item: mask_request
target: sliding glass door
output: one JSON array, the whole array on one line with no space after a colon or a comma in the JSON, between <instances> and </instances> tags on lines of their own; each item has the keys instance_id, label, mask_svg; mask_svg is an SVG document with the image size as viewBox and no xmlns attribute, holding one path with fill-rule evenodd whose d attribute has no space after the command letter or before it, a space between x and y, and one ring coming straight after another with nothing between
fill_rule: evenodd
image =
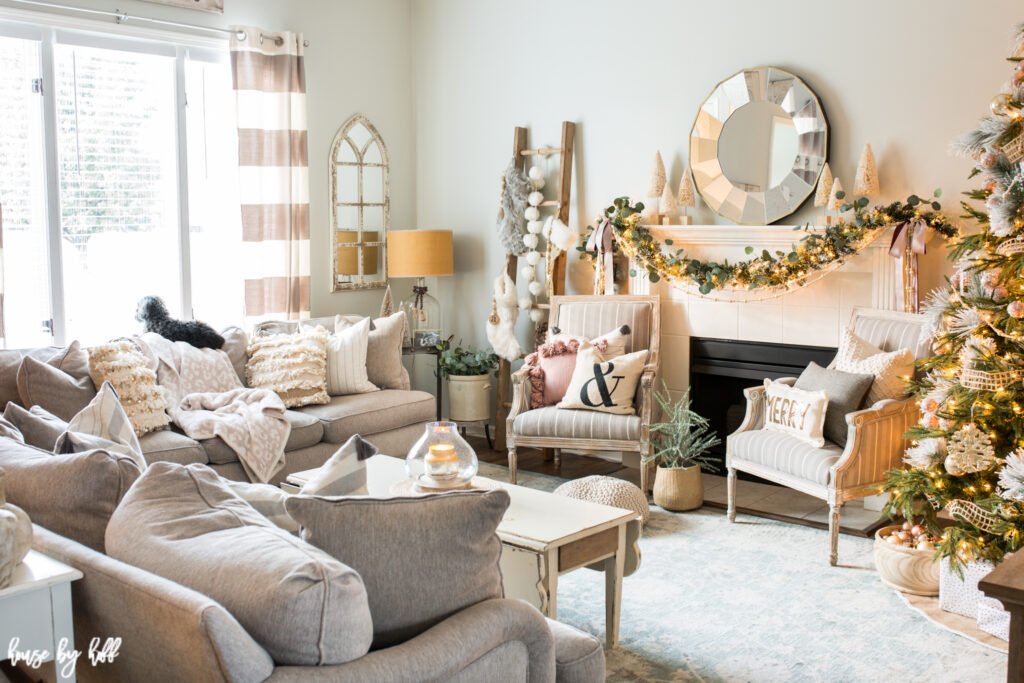
<instances>
[{"instance_id":1,"label":"sliding glass door","mask_svg":"<svg viewBox=\"0 0 1024 683\"><path fill-rule=\"evenodd\" d=\"M137 300L146 295L161 296L174 316L191 317L195 296L202 295L201 313L215 326L242 321L242 280L233 257L241 243L237 177L237 142L227 52L195 51L164 43L118 40L45 28L0 24L0 208L3 212L3 316L6 347L80 341L90 345L140 330L134 316Z\"/></svg>"}]
</instances>

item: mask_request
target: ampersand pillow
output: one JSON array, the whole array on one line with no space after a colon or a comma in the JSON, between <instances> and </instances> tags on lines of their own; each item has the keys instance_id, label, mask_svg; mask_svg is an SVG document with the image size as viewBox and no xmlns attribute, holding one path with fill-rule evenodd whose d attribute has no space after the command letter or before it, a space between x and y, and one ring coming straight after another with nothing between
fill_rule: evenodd
<instances>
[{"instance_id":1,"label":"ampersand pillow","mask_svg":"<svg viewBox=\"0 0 1024 683\"><path fill-rule=\"evenodd\" d=\"M782 432L798 438L818 448L825 446L823 431L829 397L825 390L811 391L797 389L782 383L764 379L766 399L765 420L765 429L773 431Z\"/></svg>"},{"instance_id":2,"label":"ampersand pillow","mask_svg":"<svg viewBox=\"0 0 1024 683\"><path fill-rule=\"evenodd\" d=\"M557 408L593 410L619 414L635 414L633 401L637 385L644 368L648 352L643 350L605 360L594 346L580 348L571 380L563 399L557 404Z\"/></svg>"}]
</instances>

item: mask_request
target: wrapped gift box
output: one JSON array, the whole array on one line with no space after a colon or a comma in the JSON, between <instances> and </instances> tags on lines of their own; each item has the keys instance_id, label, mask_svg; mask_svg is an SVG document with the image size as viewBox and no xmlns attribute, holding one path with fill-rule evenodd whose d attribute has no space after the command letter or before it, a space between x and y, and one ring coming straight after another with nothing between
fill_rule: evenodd
<instances>
[{"instance_id":1,"label":"wrapped gift box","mask_svg":"<svg viewBox=\"0 0 1024 683\"><path fill-rule=\"evenodd\" d=\"M966 564L962 570L962 576L958 575L951 567L948 561L941 561L940 574L939 605L941 609L974 619L978 617L978 609L980 600L985 596L978 588L979 581L994 569L994 565L986 560L977 560Z\"/></svg>"},{"instance_id":2,"label":"wrapped gift box","mask_svg":"<svg viewBox=\"0 0 1024 683\"><path fill-rule=\"evenodd\" d=\"M979 601L978 606L977 620L979 629L1004 640L1009 640L1010 615L1003 607L1001 602L993 598L982 596Z\"/></svg>"}]
</instances>

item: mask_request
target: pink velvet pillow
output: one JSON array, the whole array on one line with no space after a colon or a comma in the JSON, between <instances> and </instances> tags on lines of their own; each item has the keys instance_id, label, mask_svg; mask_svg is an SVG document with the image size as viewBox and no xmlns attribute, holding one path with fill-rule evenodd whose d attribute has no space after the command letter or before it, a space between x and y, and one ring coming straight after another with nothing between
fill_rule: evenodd
<instances>
[{"instance_id":1,"label":"pink velvet pillow","mask_svg":"<svg viewBox=\"0 0 1024 683\"><path fill-rule=\"evenodd\" d=\"M526 365L530 366L531 395L530 400L531 409L554 405L562 400L570 383L575 368L577 352L582 347L591 346L590 342L571 339L567 341L556 340L540 346L537 351L528 355L525 360ZM598 339L593 344L602 354L607 348L607 340Z\"/></svg>"}]
</instances>

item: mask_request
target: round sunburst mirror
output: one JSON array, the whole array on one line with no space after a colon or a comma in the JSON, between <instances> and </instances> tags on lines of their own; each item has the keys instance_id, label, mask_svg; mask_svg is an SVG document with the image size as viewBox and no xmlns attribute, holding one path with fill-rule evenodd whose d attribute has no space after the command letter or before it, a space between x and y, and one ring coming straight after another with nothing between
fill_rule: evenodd
<instances>
[{"instance_id":1,"label":"round sunburst mirror","mask_svg":"<svg viewBox=\"0 0 1024 683\"><path fill-rule=\"evenodd\" d=\"M696 188L707 205L721 217L742 225L767 225L792 214L812 193L827 157L828 125L819 100L812 90L797 76L776 67L759 67L738 72L718 84L701 106L691 130L689 162Z\"/></svg>"}]
</instances>

